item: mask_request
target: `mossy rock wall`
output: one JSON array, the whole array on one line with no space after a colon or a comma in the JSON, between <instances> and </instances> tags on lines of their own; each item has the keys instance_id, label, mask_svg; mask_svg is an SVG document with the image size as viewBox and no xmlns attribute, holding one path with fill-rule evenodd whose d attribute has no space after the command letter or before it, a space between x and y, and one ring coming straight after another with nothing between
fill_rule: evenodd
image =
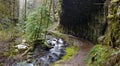
<instances>
[{"instance_id":1,"label":"mossy rock wall","mask_svg":"<svg viewBox=\"0 0 120 66\"><path fill-rule=\"evenodd\" d=\"M107 29L104 36L103 40L100 45L96 45L91 51L88 56L87 62L88 60L88 66L120 66L120 1L118 0L106 0L106 5L104 6L107 6L106 13L105 11L106 15L107 25L108 23Z\"/></svg>"},{"instance_id":2,"label":"mossy rock wall","mask_svg":"<svg viewBox=\"0 0 120 66\"><path fill-rule=\"evenodd\" d=\"M104 0L63 0L62 3L62 11L60 19L61 19L60 22L60 29L62 29L62 32L69 34L71 34L75 36L87 39L91 41L96 42L97 38L102 35L104 34L105 30L105 29L101 27L105 27L106 25L104 18L103 20L104 14L104 10L103 6L104 4Z\"/></svg>"}]
</instances>

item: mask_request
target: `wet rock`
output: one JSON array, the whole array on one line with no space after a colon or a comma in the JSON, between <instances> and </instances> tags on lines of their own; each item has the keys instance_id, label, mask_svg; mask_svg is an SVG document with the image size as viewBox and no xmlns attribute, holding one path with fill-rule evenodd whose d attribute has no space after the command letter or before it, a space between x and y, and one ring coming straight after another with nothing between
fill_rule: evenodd
<instances>
[{"instance_id":1,"label":"wet rock","mask_svg":"<svg viewBox=\"0 0 120 66\"><path fill-rule=\"evenodd\" d=\"M22 43L14 47L18 47L16 48L20 50L21 49L24 49L22 50L29 48L25 45L26 43L25 44L26 40L22 40Z\"/></svg>"},{"instance_id":2,"label":"wet rock","mask_svg":"<svg viewBox=\"0 0 120 66\"><path fill-rule=\"evenodd\" d=\"M54 38L53 39L51 42L52 46L56 46L54 45L57 44L57 40L58 39Z\"/></svg>"},{"instance_id":3,"label":"wet rock","mask_svg":"<svg viewBox=\"0 0 120 66\"><path fill-rule=\"evenodd\" d=\"M46 53L44 54L44 56L38 56L40 54L39 52L41 52L36 50L35 50L36 52L33 55L35 54L38 54L37 56L34 56L38 58L35 59L35 64L39 66L50 66L50 64L58 60L67 53L65 52L66 45L68 45L66 44L63 39L60 38L58 39L54 37L47 37L46 43L47 42L47 44L49 44L51 46L51 48L49 48L49 50L46 50ZM38 46L35 48L40 49L40 47L38 47ZM25 41L22 41L23 43L25 43ZM32 62L30 62L31 64ZM45 49L42 49L45 50ZM23 44L22 45L23 45ZM37 56L38 56L38 57ZM29 59L29 58L28 58ZM27 66L27 65L26 65ZM31 66L32 66L32 65Z\"/></svg>"},{"instance_id":4,"label":"wet rock","mask_svg":"<svg viewBox=\"0 0 120 66\"><path fill-rule=\"evenodd\" d=\"M98 42L101 43L102 43L104 38L105 38L105 36L101 36L98 38Z\"/></svg>"},{"instance_id":5,"label":"wet rock","mask_svg":"<svg viewBox=\"0 0 120 66\"><path fill-rule=\"evenodd\" d=\"M34 64L32 63L21 62L16 65L17 66L34 66Z\"/></svg>"},{"instance_id":6,"label":"wet rock","mask_svg":"<svg viewBox=\"0 0 120 66\"><path fill-rule=\"evenodd\" d=\"M63 44L65 42L61 39L59 39L58 42L59 43Z\"/></svg>"},{"instance_id":7,"label":"wet rock","mask_svg":"<svg viewBox=\"0 0 120 66\"><path fill-rule=\"evenodd\" d=\"M27 65L29 66L35 66L31 63L29 64Z\"/></svg>"},{"instance_id":8,"label":"wet rock","mask_svg":"<svg viewBox=\"0 0 120 66\"><path fill-rule=\"evenodd\" d=\"M45 41L50 45L52 45L52 41L50 40Z\"/></svg>"},{"instance_id":9,"label":"wet rock","mask_svg":"<svg viewBox=\"0 0 120 66\"><path fill-rule=\"evenodd\" d=\"M20 44L16 46L19 50L22 49L27 49L27 46L22 44Z\"/></svg>"},{"instance_id":10,"label":"wet rock","mask_svg":"<svg viewBox=\"0 0 120 66\"><path fill-rule=\"evenodd\" d=\"M24 39L23 38L22 43L25 43L27 41Z\"/></svg>"}]
</instances>

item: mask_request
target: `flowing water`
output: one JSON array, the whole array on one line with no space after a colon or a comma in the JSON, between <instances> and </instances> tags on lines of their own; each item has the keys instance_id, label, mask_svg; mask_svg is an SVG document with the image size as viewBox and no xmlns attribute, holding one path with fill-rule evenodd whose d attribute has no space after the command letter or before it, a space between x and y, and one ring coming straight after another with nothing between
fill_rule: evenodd
<instances>
[{"instance_id":1,"label":"flowing water","mask_svg":"<svg viewBox=\"0 0 120 66\"><path fill-rule=\"evenodd\" d=\"M29 62L29 63L26 61L20 62L13 66L50 66L50 64L60 59L62 59L60 58L66 54L65 50L67 45L65 41L63 39L59 38L57 38L49 36L48 38L47 36L46 42L53 48L51 48L48 50L44 50L42 51L46 53L41 56L39 56L40 54L40 52L36 51L34 55L37 55L37 57L32 58L35 60L33 62Z\"/></svg>"}]
</instances>

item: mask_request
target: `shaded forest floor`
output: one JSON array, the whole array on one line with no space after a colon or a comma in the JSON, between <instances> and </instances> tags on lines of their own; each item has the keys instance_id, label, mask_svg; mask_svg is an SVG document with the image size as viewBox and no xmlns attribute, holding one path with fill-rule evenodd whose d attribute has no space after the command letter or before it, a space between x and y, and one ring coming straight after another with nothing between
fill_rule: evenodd
<instances>
[{"instance_id":1,"label":"shaded forest floor","mask_svg":"<svg viewBox=\"0 0 120 66\"><path fill-rule=\"evenodd\" d=\"M7 60L7 57L4 56L3 53L6 49L7 51L10 43L8 42L0 42L0 63L1 63Z\"/></svg>"}]
</instances>

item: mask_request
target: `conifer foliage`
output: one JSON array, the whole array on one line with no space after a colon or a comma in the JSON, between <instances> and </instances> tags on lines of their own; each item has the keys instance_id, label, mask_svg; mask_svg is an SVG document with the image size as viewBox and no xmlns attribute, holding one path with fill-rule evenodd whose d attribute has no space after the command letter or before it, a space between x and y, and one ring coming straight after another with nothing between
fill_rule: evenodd
<instances>
[{"instance_id":1,"label":"conifer foliage","mask_svg":"<svg viewBox=\"0 0 120 66\"><path fill-rule=\"evenodd\" d=\"M44 6L39 7L36 11L32 12L27 18L27 21L25 23L25 36L28 41L32 41L36 40L45 39L43 38L45 35L49 24L52 23L51 17L50 16L50 12L48 8L44 5Z\"/></svg>"}]
</instances>

